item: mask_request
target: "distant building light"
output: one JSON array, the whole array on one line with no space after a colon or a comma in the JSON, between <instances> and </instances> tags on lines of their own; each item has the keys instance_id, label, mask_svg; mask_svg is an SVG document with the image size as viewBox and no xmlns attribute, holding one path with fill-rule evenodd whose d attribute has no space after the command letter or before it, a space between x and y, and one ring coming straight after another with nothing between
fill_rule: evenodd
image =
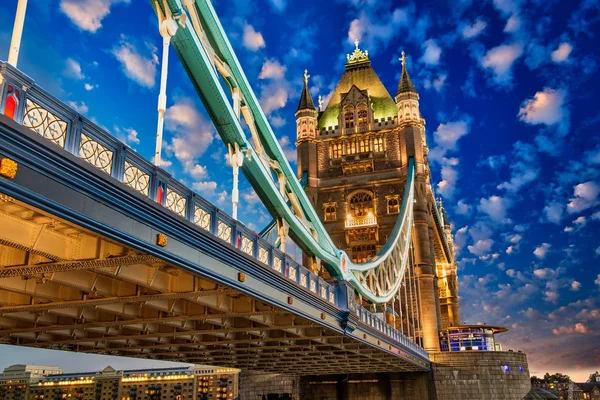
<instances>
[{"instance_id":1,"label":"distant building light","mask_svg":"<svg viewBox=\"0 0 600 400\"><path fill-rule=\"evenodd\" d=\"M522 374L524 371L524 370L523 366L519 366L519 370Z\"/></svg>"},{"instance_id":2,"label":"distant building light","mask_svg":"<svg viewBox=\"0 0 600 400\"><path fill-rule=\"evenodd\" d=\"M505 373L509 373L510 371L510 366L508 365L503 365L502 368L503 366L503 370Z\"/></svg>"}]
</instances>

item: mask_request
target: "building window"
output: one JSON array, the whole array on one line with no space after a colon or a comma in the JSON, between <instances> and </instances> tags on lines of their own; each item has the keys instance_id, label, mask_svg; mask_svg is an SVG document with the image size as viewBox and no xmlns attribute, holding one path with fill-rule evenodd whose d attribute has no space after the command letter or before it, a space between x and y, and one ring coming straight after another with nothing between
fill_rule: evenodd
<instances>
[{"instance_id":1,"label":"building window","mask_svg":"<svg viewBox=\"0 0 600 400\"><path fill-rule=\"evenodd\" d=\"M350 213L352 217L364 217L370 214L369 213L373 214L373 197L371 193L365 191L361 191L352 195L349 202L350 204Z\"/></svg>"},{"instance_id":2,"label":"building window","mask_svg":"<svg viewBox=\"0 0 600 400\"><path fill-rule=\"evenodd\" d=\"M331 150L332 158L341 158L343 154L343 145L341 142L331 143Z\"/></svg>"},{"instance_id":3,"label":"building window","mask_svg":"<svg viewBox=\"0 0 600 400\"><path fill-rule=\"evenodd\" d=\"M398 196L388 196L387 201L387 213L390 214L395 214L399 213L399 200Z\"/></svg>"},{"instance_id":4,"label":"building window","mask_svg":"<svg viewBox=\"0 0 600 400\"><path fill-rule=\"evenodd\" d=\"M352 106L348 106L344 108L344 120L345 128L349 129L354 127L354 110Z\"/></svg>"},{"instance_id":5,"label":"building window","mask_svg":"<svg viewBox=\"0 0 600 400\"><path fill-rule=\"evenodd\" d=\"M366 127L368 124L368 115L367 108L366 104L362 103L358 105L358 113L357 111L358 121L358 126L361 127Z\"/></svg>"},{"instance_id":6,"label":"building window","mask_svg":"<svg viewBox=\"0 0 600 400\"><path fill-rule=\"evenodd\" d=\"M359 153L365 153L370 151L370 140L367 136L366 138L362 138L358 139L359 145Z\"/></svg>"},{"instance_id":7,"label":"building window","mask_svg":"<svg viewBox=\"0 0 600 400\"><path fill-rule=\"evenodd\" d=\"M364 263L373 257L376 253L376 248L374 244L367 244L369 245L352 246L352 256L353 262L358 263Z\"/></svg>"},{"instance_id":8,"label":"building window","mask_svg":"<svg viewBox=\"0 0 600 400\"><path fill-rule=\"evenodd\" d=\"M325 221L335 221L337 218L336 208L336 204L334 203L327 203L324 205L325 211Z\"/></svg>"},{"instance_id":9,"label":"building window","mask_svg":"<svg viewBox=\"0 0 600 400\"><path fill-rule=\"evenodd\" d=\"M374 152L383 152L384 150L383 138L381 137L375 137L373 140L373 144Z\"/></svg>"},{"instance_id":10,"label":"building window","mask_svg":"<svg viewBox=\"0 0 600 400\"><path fill-rule=\"evenodd\" d=\"M346 154L349 155L353 155L357 153L357 150L356 141L353 139L346 142Z\"/></svg>"}]
</instances>

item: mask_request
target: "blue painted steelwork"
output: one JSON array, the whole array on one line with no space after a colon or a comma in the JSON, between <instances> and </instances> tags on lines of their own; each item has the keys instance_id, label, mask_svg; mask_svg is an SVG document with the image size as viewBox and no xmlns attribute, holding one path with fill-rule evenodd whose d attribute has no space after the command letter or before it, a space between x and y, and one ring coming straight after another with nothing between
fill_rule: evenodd
<instances>
[{"instance_id":1,"label":"blue painted steelwork","mask_svg":"<svg viewBox=\"0 0 600 400\"><path fill-rule=\"evenodd\" d=\"M0 179L0 192L4 193L73 223L207 277L332 329L351 335L357 328L393 347L395 354L429 368L427 352L383 321L353 301L352 292L342 283L331 285L299 264L195 193L171 178L167 172L154 166L116 139L35 85L32 80L3 62L0 67L3 78L0 93L4 93L6 85L26 85L28 89L19 105L19 118L14 122L0 115L0 154L19 162L19 173L14 181ZM226 277L170 251L157 248L152 241L152 235L161 231L188 248L207 255L232 269L245 272L258 283L277 289L277 293L261 291L239 283L234 277ZM34 110L39 111L39 118L52 115L65 125L63 146L46 137L49 133L24 125L24 118ZM89 153L82 152L83 135L111 153L109 174L103 163L96 164L89 161ZM132 167L148 178L147 187L134 185L128 181ZM288 305L285 298L288 294L311 306L303 312ZM168 193L177 193L186 204L179 209L166 203ZM332 316L339 325L326 324L317 316L320 311ZM195 218L199 209L209 217L210 222L205 226ZM219 226L231 229L231 237L225 240L219 237ZM260 259L260 248L267 252L266 263ZM244 238L252 243L245 252L242 245ZM158 202L160 187L164 191L163 198ZM355 340L364 342L363 338L355 336ZM148 238L138 237L142 231ZM42 124L45 129L52 125Z\"/></svg>"},{"instance_id":2,"label":"blue painted steelwork","mask_svg":"<svg viewBox=\"0 0 600 400\"><path fill-rule=\"evenodd\" d=\"M353 263L344 252L334 245L291 168L251 88L209 0L166 0L166 5L174 17L187 23L181 24L171 42L224 142L233 148L237 145L247 156L242 166L244 173L263 203L274 218L283 219L288 223L290 235L305 252L323 261L332 277L348 281L365 298L374 303L383 303L391 300L400 286L408 260L412 222L412 210L414 162L411 158L406 168L407 181L401 209L396 224L388 241L376 256L368 262L360 264ZM219 73L223 78L234 98L241 98L239 107L252 136L252 142L247 138L229 97L220 84ZM162 7L152 0L152 7ZM273 181L273 173L277 176L278 182ZM157 13L164 14L161 8ZM185 13L188 18L181 18Z\"/></svg>"}]
</instances>

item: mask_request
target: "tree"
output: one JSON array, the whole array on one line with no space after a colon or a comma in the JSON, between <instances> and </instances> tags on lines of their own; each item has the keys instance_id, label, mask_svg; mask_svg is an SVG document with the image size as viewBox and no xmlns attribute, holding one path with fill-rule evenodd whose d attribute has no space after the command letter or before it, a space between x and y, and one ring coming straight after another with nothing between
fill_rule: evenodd
<instances>
[{"instance_id":1,"label":"tree","mask_svg":"<svg viewBox=\"0 0 600 400\"><path fill-rule=\"evenodd\" d=\"M598 371L597 371L594 373L590 374L589 378L587 382L595 382L600 381L600 375Z\"/></svg>"},{"instance_id":2,"label":"tree","mask_svg":"<svg viewBox=\"0 0 600 400\"><path fill-rule=\"evenodd\" d=\"M536 377L538 376L531 376L530 380L532 385L538 385L544 383L544 380L541 378Z\"/></svg>"},{"instance_id":3,"label":"tree","mask_svg":"<svg viewBox=\"0 0 600 400\"><path fill-rule=\"evenodd\" d=\"M543 378L544 382L549 383L553 382L564 383L568 383L572 382L572 381L568 375L557 373L551 375L548 373L546 373Z\"/></svg>"}]
</instances>

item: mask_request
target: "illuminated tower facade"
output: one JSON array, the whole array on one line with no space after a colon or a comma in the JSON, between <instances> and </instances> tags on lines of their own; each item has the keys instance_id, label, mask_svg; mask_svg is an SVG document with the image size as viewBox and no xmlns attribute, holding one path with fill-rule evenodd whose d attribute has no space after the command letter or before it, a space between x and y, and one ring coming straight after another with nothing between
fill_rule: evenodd
<instances>
[{"instance_id":1,"label":"illuminated tower facade","mask_svg":"<svg viewBox=\"0 0 600 400\"><path fill-rule=\"evenodd\" d=\"M305 184L305 189L335 244L346 252L354 262L365 262L374 256L386 243L399 214L405 187L409 157L414 157L416 170L415 179L413 246L410 282L416 290L402 294L407 303L415 303L414 307L402 311L395 303L386 305L397 314L396 324L412 324L413 338L428 350L439 351L439 331L459 314L457 304L450 318L446 301L441 308L439 278L444 278L445 289L452 292L445 299L456 299L456 285L448 284L454 263L453 246L448 243L445 223L436 206L430 183L424 120L419 109L419 96L409 76L404 55L402 59L402 72L395 99L391 96L372 67L367 51L361 51L356 41L354 53L348 55L344 71L325 109L315 109L308 87L308 77L305 73L300 103L296 113L297 129L298 176ZM416 298L420 299L420 312L416 306ZM446 270L448 278L442 277L441 272ZM406 284L400 291L408 290Z\"/></svg>"}]
</instances>

